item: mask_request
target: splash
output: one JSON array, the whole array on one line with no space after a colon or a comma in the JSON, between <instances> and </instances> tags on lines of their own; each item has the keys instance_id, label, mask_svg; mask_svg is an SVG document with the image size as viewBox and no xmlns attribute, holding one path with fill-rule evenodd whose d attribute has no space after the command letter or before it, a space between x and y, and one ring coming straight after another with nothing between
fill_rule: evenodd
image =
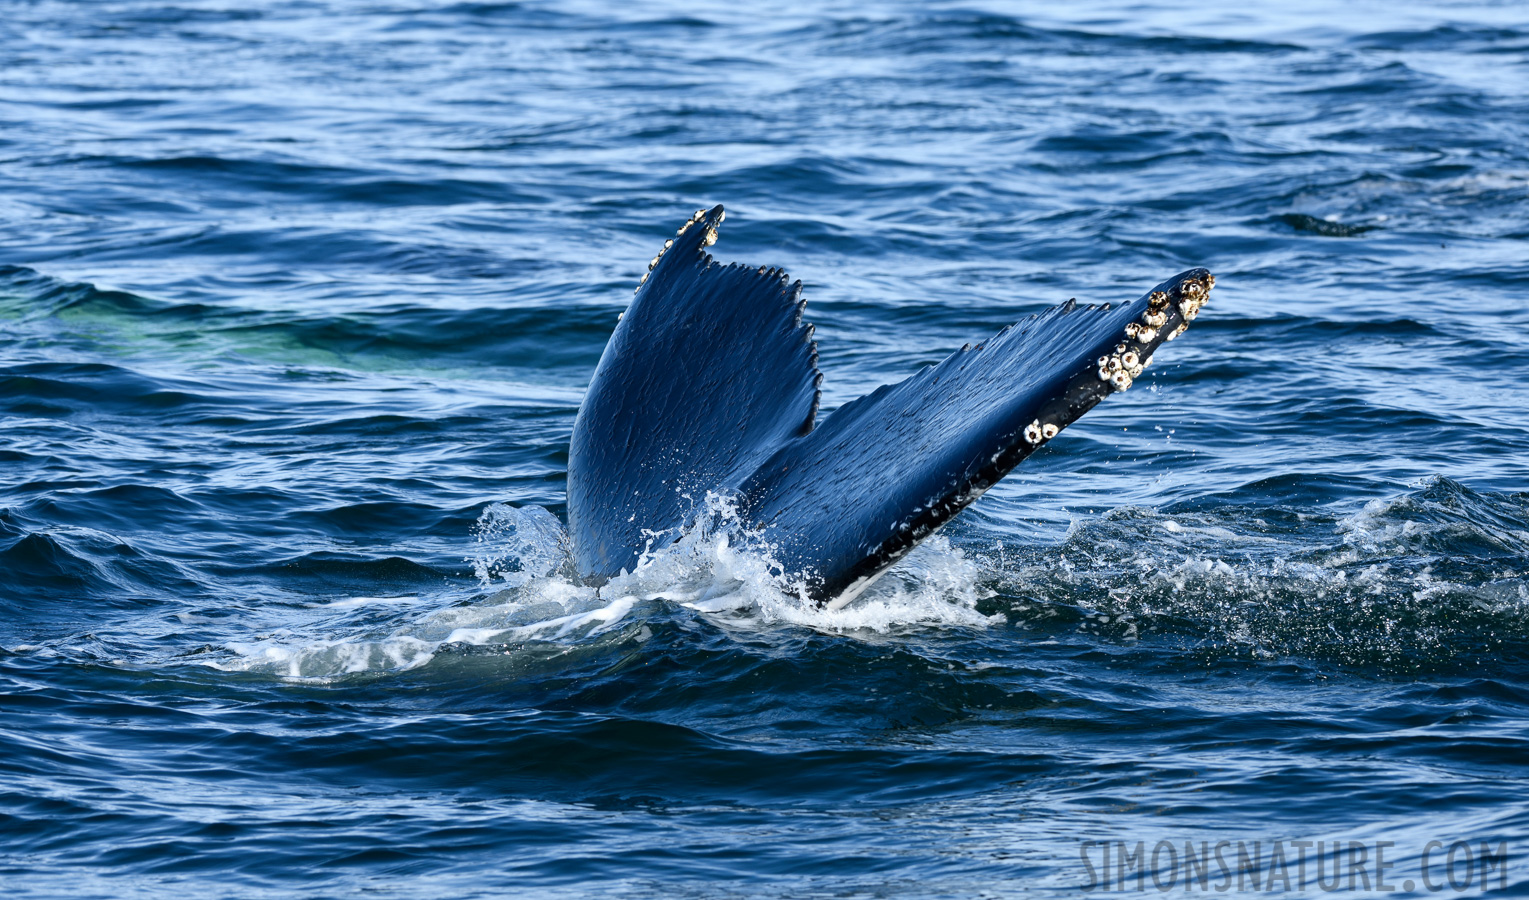
<instances>
[{"instance_id":1,"label":"splash","mask_svg":"<svg viewBox=\"0 0 1529 900\"><path fill-rule=\"evenodd\" d=\"M693 525L671 544L655 547L661 535L655 534L632 572L618 575L594 593L609 598L670 602L702 614L726 619L731 625L767 628L787 623L842 634L864 631L887 633L903 627L938 626L984 627L1002 619L977 612L977 603L993 594L984 588L985 568L940 536L933 537L843 610L826 610L807 598L806 585L782 573L771 546L743 527L733 499L709 492L698 506ZM489 559L532 559L546 575L538 585L536 578L522 584L532 592L581 590L573 580L566 533L545 527L556 519L544 510L529 508L517 511L514 529L492 527L502 543L488 546ZM492 523L507 521L509 513L492 506L483 516ZM488 574L494 567L475 559L475 568ZM527 535L534 535L534 546L525 545Z\"/></svg>"},{"instance_id":2,"label":"splash","mask_svg":"<svg viewBox=\"0 0 1529 900\"><path fill-rule=\"evenodd\" d=\"M473 529L475 541L482 549L480 555L470 558L475 574L486 587L496 582L519 588L533 579L549 577L569 558L568 536L556 516L540 506L512 507L501 502L486 507Z\"/></svg>"},{"instance_id":3,"label":"splash","mask_svg":"<svg viewBox=\"0 0 1529 900\"><path fill-rule=\"evenodd\" d=\"M1529 571L1522 562L1529 543L1529 498L1473 491L1447 479L1433 479L1400 496L1373 502L1348 515L1275 506L1226 505L1164 510L1126 507L1074 524L1064 542L973 553L934 535L844 609L828 610L806 600L801 585L781 576L769 547L752 539L725 498L705 497L688 533L660 548L657 534L635 569L594 588L574 578L566 533L556 516L541 507L490 504L474 526L476 591L453 587L433 596L355 597L315 605L268 634L227 646L211 665L307 680L417 670L443 654L493 652L524 668L642 642L667 623L697 617L739 638L794 627L856 639L1010 625L1041 639L1071 634L1129 647L1149 638L1209 658L1302 658L1399 670L1459 666L1485 654L1501 658L1529 644Z\"/></svg>"},{"instance_id":4,"label":"splash","mask_svg":"<svg viewBox=\"0 0 1529 900\"><path fill-rule=\"evenodd\" d=\"M720 495L707 494L695 526L669 547L644 553L635 572L612 579L608 589L648 596L665 596L693 610L718 617L734 627L768 628L780 625L796 625L839 634L862 632L889 633L913 627L985 627L1003 620L977 611L978 602L992 596L984 567L941 535L932 536L872 585L852 603L840 609L829 609L809 600L805 583L782 574L773 547L742 527L734 502Z\"/></svg>"},{"instance_id":5,"label":"splash","mask_svg":"<svg viewBox=\"0 0 1529 900\"><path fill-rule=\"evenodd\" d=\"M888 634L927 628L983 628L1004 620L978 611L978 602L991 596L986 568L941 536L932 537L845 609L827 611L806 598L805 586L782 577L768 546L751 542L739 527L735 508L724 497L708 496L699 507L695 525L672 544L656 548L657 535L634 569L597 588L579 583L574 576L567 534L557 517L541 507L493 504L484 509L472 531L477 553L468 559L479 582L475 596L449 591L437 597L349 598L311 606L306 618L250 641L227 643L229 656L200 661L224 670L255 672L308 681L421 669L444 652L493 648L516 664L571 650L591 652L627 642L641 642L653 633L647 623L666 616L699 616L735 632L797 626L843 635Z\"/></svg>"}]
</instances>

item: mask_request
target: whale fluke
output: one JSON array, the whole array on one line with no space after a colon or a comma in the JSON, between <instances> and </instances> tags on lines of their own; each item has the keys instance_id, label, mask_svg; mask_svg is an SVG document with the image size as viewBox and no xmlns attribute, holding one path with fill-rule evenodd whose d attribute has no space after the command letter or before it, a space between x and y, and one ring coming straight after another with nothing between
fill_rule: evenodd
<instances>
[{"instance_id":1,"label":"whale fluke","mask_svg":"<svg viewBox=\"0 0 1529 900\"><path fill-rule=\"evenodd\" d=\"M1080 306L1071 301L1030 317L901 381L846 404L817 424L820 374L811 325L804 323L801 287L778 269L716 263L705 249L715 242L724 210L698 210L654 261L604 351L574 425L568 460L568 515L575 562L583 578L597 584L635 566L642 553L676 540L710 492L733 498L742 524L770 547L770 556L818 602L842 605L1039 447L1109 394L1129 387L1161 343L1180 334L1205 302L1215 279L1204 269L1191 269L1156 286L1138 300L1116 306Z\"/></svg>"}]
</instances>

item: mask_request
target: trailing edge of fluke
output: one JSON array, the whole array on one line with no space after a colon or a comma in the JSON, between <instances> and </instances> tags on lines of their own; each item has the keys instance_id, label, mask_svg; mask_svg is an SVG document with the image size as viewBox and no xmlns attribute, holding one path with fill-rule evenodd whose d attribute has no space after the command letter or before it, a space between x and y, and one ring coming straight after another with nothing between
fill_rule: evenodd
<instances>
[{"instance_id":1,"label":"trailing edge of fluke","mask_svg":"<svg viewBox=\"0 0 1529 900\"><path fill-rule=\"evenodd\" d=\"M568 519L575 563L582 577L595 585L635 567L642 554L673 542L693 523L708 492L732 499L741 526L812 599L835 608L851 601L874 579L1046 442L1111 393L1131 387L1160 345L1182 333L1206 301L1215 279L1205 269L1191 269L1118 306L1079 306L1072 301L1038 313L903 380L877 389L817 422L821 380L812 326L803 321L802 286L779 269L717 263L706 249L714 244L725 213L719 205L691 216L653 261L606 346L574 425L568 460Z\"/></svg>"}]
</instances>

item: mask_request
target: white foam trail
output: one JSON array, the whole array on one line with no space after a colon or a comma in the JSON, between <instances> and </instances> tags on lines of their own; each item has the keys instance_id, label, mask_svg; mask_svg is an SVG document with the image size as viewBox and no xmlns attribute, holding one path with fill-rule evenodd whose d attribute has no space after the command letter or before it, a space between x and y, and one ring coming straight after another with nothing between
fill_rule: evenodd
<instances>
[{"instance_id":1,"label":"white foam trail","mask_svg":"<svg viewBox=\"0 0 1529 900\"><path fill-rule=\"evenodd\" d=\"M289 645L278 638L249 643L231 642L226 646L238 655L234 661L208 663L226 671L263 672L293 678L329 678L340 675L389 670L400 671L420 667L432 658L436 648L427 641L402 635L379 641L346 640L309 640L289 634L295 641Z\"/></svg>"},{"instance_id":2,"label":"white foam trail","mask_svg":"<svg viewBox=\"0 0 1529 900\"><path fill-rule=\"evenodd\" d=\"M312 608L335 609L347 609L380 604L414 603L419 601L418 596L414 595L393 597L355 597L323 604L314 604Z\"/></svg>"},{"instance_id":3,"label":"white foam trail","mask_svg":"<svg viewBox=\"0 0 1529 900\"><path fill-rule=\"evenodd\" d=\"M574 580L568 538L558 519L545 509L494 504L486 508L474 529L479 552L470 561L488 597L465 605L460 596L440 597L441 606L421 615L419 609L430 597L354 597L309 608L314 618L251 641L226 644L233 657L207 662L221 669L260 672L298 679L324 679L369 672L405 671L426 665L447 645L515 645L525 642L577 644L622 639L623 629L638 631L635 609L658 600L676 604L735 630L766 630L788 624L841 634L890 632L913 627L981 628L1003 621L1003 616L985 616L976 606L986 596L984 568L940 536L929 539L844 609L827 610L806 599L802 586L773 573L768 547L738 546L729 527L738 520L730 504L715 496L707 498L702 519L706 523L673 545L642 555L634 571L618 576L597 590ZM360 609L387 608L393 620L384 628L347 625L342 619Z\"/></svg>"}]
</instances>

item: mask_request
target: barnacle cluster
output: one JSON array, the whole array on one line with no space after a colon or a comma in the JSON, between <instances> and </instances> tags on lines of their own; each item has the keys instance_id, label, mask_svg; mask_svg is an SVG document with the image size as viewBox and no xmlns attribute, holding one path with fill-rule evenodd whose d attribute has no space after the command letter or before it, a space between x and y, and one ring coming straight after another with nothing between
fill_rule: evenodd
<instances>
[{"instance_id":1,"label":"barnacle cluster","mask_svg":"<svg viewBox=\"0 0 1529 900\"><path fill-rule=\"evenodd\" d=\"M673 246L675 240L671 239L666 241L662 250L650 261L647 271L642 277L634 293L642 287L667 250ZM725 211L719 214L717 222L707 227L706 232L703 236L702 247L711 246L717 241L717 227L725 218ZM682 235L693 225L703 220L709 210L699 209L677 230L676 237Z\"/></svg>"},{"instance_id":2,"label":"barnacle cluster","mask_svg":"<svg viewBox=\"0 0 1529 900\"><path fill-rule=\"evenodd\" d=\"M1181 321L1164 339L1172 340L1184 331L1208 300L1209 293L1215 284L1215 276L1207 274L1202 277L1185 279L1177 284L1171 292L1155 291L1149 295L1147 310L1138 322L1133 322L1125 327L1125 342L1116 345L1112 354L1097 358L1097 376L1118 390L1126 390L1151 362L1152 344L1168 324L1174 306Z\"/></svg>"},{"instance_id":3,"label":"barnacle cluster","mask_svg":"<svg viewBox=\"0 0 1529 900\"><path fill-rule=\"evenodd\" d=\"M1049 440L1059 433L1060 428L1057 424L1050 422L1043 423L1038 419L1033 421L1025 429L1023 435L1026 442L1033 446L1038 444L1043 440Z\"/></svg>"}]
</instances>

